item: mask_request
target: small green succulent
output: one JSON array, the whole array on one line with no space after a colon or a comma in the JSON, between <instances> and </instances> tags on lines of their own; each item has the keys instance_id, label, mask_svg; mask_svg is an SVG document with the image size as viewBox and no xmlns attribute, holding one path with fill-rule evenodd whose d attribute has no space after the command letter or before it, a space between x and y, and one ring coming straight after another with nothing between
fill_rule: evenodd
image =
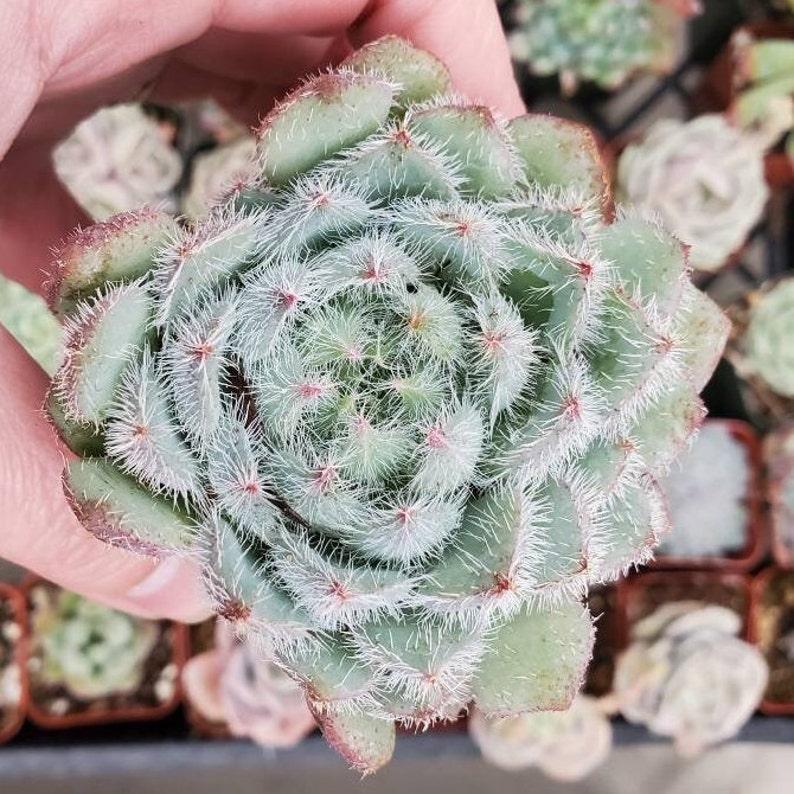
<instances>
[{"instance_id":1,"label":"small green succulent","mask_svg":"<svg viewBox=\"0 0 794 794\"><path fill-rule=\"evenodd\" d=\"M36 675L44 684L64 687L75 699L90 700L134 692L143 682L145 663L160 636L157 624L116 611L71 592L41 586L35 590L32 629L33 656L41 663Z\"/></svg>"},{"instance_id":2,"label":"small green succulent","mask_svg":"<svg viewBox=\"0 0 794 794\"><path fill-rule=\"evenodd\" d=\"M743 362L743 374L759 377L774 393L787 398L794 397L794 308L794 278L786 278L764 293L760 293L751 305L749 324L740 343Z\"/></svg>"},{"instance_id":3,"label":"small green succulent","mask_svg":"<svg viewBox=\"0 0 794 794\"><path fill-rule=\"evenodd\" d=\"M539 75L559 74L563 90L571 94L581 81L591 81L606 89L616 89L637 72L665 72L673 66L676 50L676 36L681 28L681 15L668 0L518 0L514 12L515 28L510 35L511 52L517 62L526 64L531 71Z\"/></svg>"},{"instance_id":4,"label":"small green succulent","mask_svg":"<svg viewBox=\"0 0 794 794\"><path fill-rule=\"evenodd\" d=\"M742 30L734 38L735 79L739 89L731 112L738 123L743 127L756 132L767 146L774 146L781 138L785 139L785 149L790 156L794 157L794 80L794 41L784 38L758 39Z\"/></svg>"}]
</instances>

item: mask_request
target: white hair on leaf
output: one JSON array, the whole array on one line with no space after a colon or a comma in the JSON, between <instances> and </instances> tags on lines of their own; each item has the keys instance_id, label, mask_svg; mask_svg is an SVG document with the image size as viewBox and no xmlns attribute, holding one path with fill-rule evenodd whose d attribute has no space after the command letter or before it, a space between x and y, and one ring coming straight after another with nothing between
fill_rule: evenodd
<instances>
[{"instance_id":1,"label":"white hair on leaf","mask_svg":"<svg viewBox=\"0 0 794 794\"><path fill-rule=\"evenodd\" d=\"M118 462L121 470L138 478L156 493L163 492L174 497L202 499L201 476L199 462L185 441L171 411L166 395L166 388L157 377L151 354L147 348L139 362L130 362L125 371L114 402L109 410L105 434L106 453Z\"/></svg>"}]
</instances>

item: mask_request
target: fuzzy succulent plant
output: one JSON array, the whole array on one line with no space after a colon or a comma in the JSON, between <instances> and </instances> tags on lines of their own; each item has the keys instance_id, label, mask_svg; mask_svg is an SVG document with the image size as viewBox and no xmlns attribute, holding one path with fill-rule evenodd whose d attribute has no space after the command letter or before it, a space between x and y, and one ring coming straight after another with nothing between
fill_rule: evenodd
<instances>
[{"instance_id":1,"label":"fuzzy succulent plant","mask_svg":"<svg viewBox=\"0 0 794 794\"><path fill-rule=\"evenodd\" d=\"M69 137L57 146L52 156L57 175L83 209L95 220L102 220L116 213L134 209L145 203L159 202L173 211L177 208L172 192L183 172L182 159L171 143L167 132L137 104L123 104L101 110L79 124Z\"/></svg>"},{"instance_id":2,"label":"fuzzy succulent plant","mask_svg":"<svg viewBox=\"0 0 794 794\"><path fill-rule=\"evenodd\" d=\"M616 668L613 695L616 705L629 721L646 725L652 732L673 738L679 752L686 757L695 756L712 746L735 736L752 715L761 699L768 679L768 666L758 649L740 639L741 619L732 610L719 606L687 601L667 603L633 626L630 646L619 658Z\"/></svg>"},{"instance_id":3,"label":"fuzzy succulent plant","mask_svg":"<svg viewBox=\"0 0 794 794\"><path fill-rule=\"evenodd\" d=\"M229 623L221 619L215 623L214 647L191 658L183 668L182 683L186 699L204 720L225 726L234 736L247 737L265 748L288 748L296 745L316 728L316 721L306 702L302 688L262 654L262 649L236 636Z\"/></svg>"},{"instance_id":4,"label":"fuzzy succulent plant","mask_svg":"<svg viewBox=\"0 0 794 794\"><path fill-rule=\"evenodd\" d=\"M469 716L469 733L487 761L502 769L515 770L536 766L550 778L563 782L581 781L605 761L612 749L612 730L608 715L597 699L586 695L578 695L567 710L534 712L500 718L487 718L475 708Z\"/></svg>"},{"instance_id":5,"label":"fuzzy succulent plant","mask_svg":"<svg viewBox=\"0 0 794 794\"><path fill-rule=\"evenodd\" d=\"M146 661L156 644L159 634L158 624L116 611L71 592L48 587L37 587L32 590L31 660L37 680L47 685L62 686L76 699L87 700L134 692L143 681Z\"/></svg>"},{"instance_id":6,"label":"fuzzy succulent plant","mask_svg":"<svg viewBox=\"0 0 794 794\"><path fill-rule=\"evenodd\" d=\"M538 75L558 74L564 93L573 93L581 81L590 81L606 89L616 89L637 72L663 73L673 68L684 18L698 11L698 3L678 0L516 0L513 16L515 27L509 37L513 58Z\"/></svg>"},{"instance_id":7,"label":"fuzzy succulent plant","mask_svg":"<svg viewBox=\"0 0 794 794\"><path fill-rule=\"evenodd\" d=\"M452 94L443 64L399 39L389 37L352 55L341 67L309 80L275 108L258 129L259 179L236 190L195 227L184 230L156 211L127 214L77 234L59 255L51 300L65 320L66 359L53 384L53 415L69 444L84 458L67 466L66 488L77 515L99 538L142 552L176 551L200 558L218 611L273 649L274 659L301 683L327 737L358 770L370 771L390 757L395 722L424 725L455 716L472 700L488 716L565 706L577 690L590 653L594 628L580 600L591 582L608 580L649 557L667 518L656 480L699 423L703 408L697 396L716 363L726 335L726 318L688 280L683 247L658 225L627 213L607 223L608 186L593 140L584 128L541 115L507 121Z\"/></svg>"},{"instance_id":8,"label":"fuzzy succulent plant","mask_svg":"<svg viewBox=\"0 0 794 794\"><path fill-rule=\"evenodd\" d=\"M691 447L681 456L661 484L668 499L671 515L672 530L661 541L659 551L662 555L685 558L692 557L717 556L742 549L747 544L748 497L751 487L751 464L746 446L732 434L730 424L716 420L707 420Z\"/></svg>"},{"instance_id":9,"label":"fuzzy succulent plant","mask_svg":"<svg viewBox=\"0 0 794 794\"><path fill-rule=\"evenodd\" d=\"M659 120L648 129L641 140L628 146L620 156L618 166L618 187L622 199L659 214L668 228L690 247L690 264L697 270L712 272L720 269L741 246L762 215L769 195L764 176L763 147L756 138L736 127L721 115L707 114L686 122L670 119Z\"/></svg>"}]
</instances>

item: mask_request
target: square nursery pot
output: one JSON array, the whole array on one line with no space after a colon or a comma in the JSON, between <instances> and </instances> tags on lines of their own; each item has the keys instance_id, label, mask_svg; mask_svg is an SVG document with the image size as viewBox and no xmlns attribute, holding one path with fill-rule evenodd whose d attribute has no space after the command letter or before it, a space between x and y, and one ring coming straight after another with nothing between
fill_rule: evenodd
<instances>
[{"instance_id":1,"label":"square nursery pot","mask_svg":"<svg viewBox=\"0 0 794 794\"><path fill-rule=\"evenodd\" d=\"M776 568L768 568L757 575L752 584L752 607L751 638L765 656L770 668L770 677L766 692L760 708L763 713L770 715L794 715L794 571L786 571Z\"/></svg>"},{"instance_id":2,"label":"square nursery pot","mask_svg":"<svg viewBox=\"0 0 794 794\"><path fill-rule=\"evenodd\" d=\"M611 693L617 654L620 647L622 625L619 612L617 588L614 584L591 589L588 598L588 606L596 622L596 633L592 657L587 669L584 688L585 693L599 698Z\"/></svg>"},{"instance_id":3,"label":"square nursery pot","mask_svg":"<svg viewBox=\"0 0 794 794\"><path fill-rule=\"evenodd\" d=\"M735 100L741 85L741 80L738 74L738 60L733 36L723 50L710 66L695 98L695 107L700 112L720 112L729 111ZM767 153L764 163L766 180L770 187L784 189L794 184L794 163L787 153L772 151ZM779 20L769 20L754 23L741 27L735 32L734 36L746 34L756 39L794 39L794 22Z\"/></svg>"},{"instance_id":4,"label":"square nursery pot","mask_svg":"<svg viewBox=\"0 0 794 794\"><path fill-rule=\"evenodd\" d=\"M794 570L794 422L790 422L766 436L764 440L764 454L767 470L767 496L769 507L772 552L775 560L780 567Z\"/></svg>"},{"instance_id":5,"label":"square nursery pot","mask_svg":"<svg viewBox=\"0 0 794 794\"><path fill-rule=\"evenodd\" d=\"M25 600L17 589L0 581L0 744L9 741L18 731L24 721L27 708L28 693L26 671L26 631Z\"/></svg>"},{"instance_id":6,"label":"square nursery pot","mask_svg":"<svg viewBox=\"0 0 794 794\"><path fill-rule=\"evenodd\" d=\"M193 732L202 738L219 739L228 739L232 735L226 723L209 719L204 714L193 702L190 696L190 691L186 686L182 686L184 712ZM211 650L214 646L214 639L216 618L212 618L200 623L186 627L186 657L188 661L194 657Z\"/></svg>"},{"instance_id":7,"label":"square nursery pot","mask_svg":"<svg viewBox=\"0 0 794 794\"><path fill-rule=\"evenodd\" d=\"M629 646L630 629L635 623L651 614L661 605L672 602L690 600L727 607L737 613L742 619L743 625L742 638L747 639L749 634L751 607L751 590L749 577L741 573L702 570L698 571L659 571L639 573L619 582L617 586L618 628L618 648L623 649Z\"/></svg>"},{"instance_id":8,"label":"square nursery pot","mask_svg":"<svg viewBox=\"0 0 794 794\"><path fill-rule=\"evenodd\" d=\"M26 606L28 643L29 649L27 664L29 693L27 714L32 722L43 729L63 729L81 726L140 721L153 721L165 717L176 709L181 700L180 679L186 656L186 627L170 621L143 621L151 638L141 662L141 680L131 689L105 693L95 696L74 693L66 683L48 680L44 673L46 652L37 633L36 622L40 616L44 601L66 592L48 581L32 577L23 583L22 589Z\"/></svg>"},{"instance_id":9,"label":"square nursery pot","mask_svg":"<svg viewBox=\"0 0 794 794\"><path fill-rule=\"evenodd\" d=\"M720 556L685 556L663 555L659 550L648 567L652 569L669 570L685 570L716 569L734 572L746 572L756 567L767 551L767 528L764 508L763 459L761 443L758 435L748 423L733 419L707 419L708 425L720 425L726 428L734 440L744 447L749 474L746 490L742 501L748 513L744 532L745 542L742 547ZM671 531L676 532L675 526Z\"/></svg>"}]
</instances>

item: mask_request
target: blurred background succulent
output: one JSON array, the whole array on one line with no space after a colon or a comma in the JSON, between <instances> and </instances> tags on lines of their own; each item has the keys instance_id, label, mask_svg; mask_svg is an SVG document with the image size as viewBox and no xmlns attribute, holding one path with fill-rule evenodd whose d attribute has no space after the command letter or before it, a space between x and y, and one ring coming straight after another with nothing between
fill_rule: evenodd
<instances>
[{"instance_id":1,"label":"blurred background succulent","mask_svg":"<svg viewBox=\"0 0 794 794\"><path fill-rule=\"evenodd\" d=\"M659 120L648 129L639 141L628 145L619 157L617 174L619 198L658 214L666 225L689 249L689 263L695 270L718 271L744 243L749 233L761 218L768 198L768 189L764 177L763 148L754 137L740 130L719 114L707 114L686 122L670 119Z\"/></svg>"},{"instance_id":2,"label":"blurred background succulent","mask_svg":"<svg viewBox=\"0 0 794 794\"><path fill-rule=\"evenodd\" d=\"M253 136L245 134L211 149L197 154L192 158L189 183L181 201L182 212L188 219L195 220L207 214L211 207L227 192L236 185L244 184L252 179L256 170L255 158L256 142Z\"/></svg>"},{"instance_id":3,"label":"blurred background succulent","mask_svg":"<svg viewBox=\"0 0 794 794\"><path fill-rule=\"evenodd\" d=\"M54 383L55 416L78 453L75 430L92 427L103 435L106 455L69 463L65 485L77 515L99 538L154 555L172 550L200 557L218 612L264 640L282 666L301 683L326 735L358 770L371 771L390 757L396 721L416 726L456 717L472 698L487 716L565 705L579 688L592 645L593 625L580 600L589 587L648 559L668 519L656 480L687 441L703 414L698 394L725 344L726 321L714 304L688 281L683 248L661 226L627 213L606 222L607 182L594 140L584 128L542 115L505 122L491 111L449 95L450 78L439 61L397 39L385 39L303 85L266 117L258 133L259 181L241 187L193 229L180 229L162 212L129 213L76 234L59 254L51 299L65 321L66 357Z\"/></svg>"},{"instance_id":4,"label":"blurred background succulent","mask_svg":"<svg viewBox=\"0 0 794 794\"><path fill-rule=\"evenodd\" d=\"M10 279L0 275L0 322L17 340L48 374L53 375L60 362L60 348L61 328L59 322L51 312L43 299Z\"/></svg>"},{"instance_id":5,"label":"blurred background succulent","mask_svg":"<svg viewBox=\"0 0 794 794\"><path fill-rule=\"evenodd\" d=\"M735 66L734 76L736 95L731 114L738 124L759 136L765 147L775 146L785 136L784 150L794 158L794 135L790 133L794 125L794 40L783 38L758 39L745 28L736 34L732 41L734 50Z\"/></svg>"},{"instance_id":6,"label":"blurred background succulent","mask_svg":"<svg viewBox=\"0 0 794 794\"><path fill-rule=\"evenodd\" d=\"M501 718L486 717L475 708L469 715L469 733L487 761L503 769L511 771L536 766L552 779L564 782L571 782L583 779L606 760L612 748L612 728L607 714L596 698L579 694L565 710L533 712Z\"/></svg>"},{"instance_id":7,"label":"blurred background succulent","mask_svg":"<svg viewBox=\"0 0 794 794\"><path fill-rule=\"evenodd\" d=\"M146 662L159 637L158 624L111 609L73 593L48 586L36 586L31 591L31 673L42 685L62 687L75 699L92 700L113 695L133 693L143 682Z\"/></svg>"},{"instance_id":8,"label":"blurred background succulent","mask_svg":"<svg viewBox=\"0 0 794 794\"><path fill-rule=\"evenodd\" d=\"M262 649L254 649L247 639L237 637L231 625L220 618L215 624L214 647L191 658L185 666L182 679L185 695L190 705L206 721L223 725L235 736L249 738L265 748L285 748L295 746L318 726L308 706L301 687L272 662L268 661Z\"/></svg>"},{"instance_id":9,"label":"blurred background succulent","mask_svg":"<svg viewBox=\"0 0 794 794\"><path fill-rule=\"evenodd\" d=\"M738 341L738 356L732 358L741 376L759 378L772 392L785 398L794 398L794 345L790 344L794 336L794 278L786 278L764 290L754 293L750 299L749 323Z\"/></svg>"},{"instance_id":10,"label":"blurred background succulent","mask_svg":"<svg viewBox=\"0 0 794 794\"><path fill-rule=\"evenodd\" d=\"M681 46L685 18L699 10L699 3L679 0L516 0L512 7L514 27L509 36L511 50L514 60L537 75L558 74L563 91L567 94L574 93L581 81L592 82L605 89L616 89L638 72L663 73L672 69Z\"/></svg>"},{"instance_id":11,"label":"blurred background succulent","mask_svg":"<svg viewBox=\"0 0 794 794\"><path fill-rule=\"evenodd\" d=\"M54 149L53 158L56 173L75 199L92 219L101 220L117 213L137 208L145 204L154 203L171 212L177 211L176 199L173 192L183 172L183 160L172 144L174 130L150 116L137 104L123 104L102 109L79 124L69 136Z\"/></svg>"},{"instance_id":12,"label":"blurred background succulent","mask_svg":"<svg viewBox=\"0 0 794 794\"><path fill-rule=\"evenodd\" d=\"M768 680L768 666L758 649L739 638L742 627L742 619L729 608L697 602L688 601L665 604L632 626L629 648L618 658L615 674L613 696L616 706L628 721L646 725L653 733L673 738L678 752L687 757L698 755L706 749L735 736L750 718L760 702Z\"/></svg>"},{"instance_id":13,"label":"blurred background succulent","mask_svg":"<svg viewBox=\"0 0 794 794\"><path fill-rule=\"evenodd\" d=\"M659 547L659 555L681 558L719 557L740 550L747 544L749 515L748 500L751 489L755 484L746 446L734 436L730 423L717 420L707 420L690 447L678 459L667 476L660 483L667 497L671 515L671 531L663 537Z\"/></svg>"}]
</instances>

